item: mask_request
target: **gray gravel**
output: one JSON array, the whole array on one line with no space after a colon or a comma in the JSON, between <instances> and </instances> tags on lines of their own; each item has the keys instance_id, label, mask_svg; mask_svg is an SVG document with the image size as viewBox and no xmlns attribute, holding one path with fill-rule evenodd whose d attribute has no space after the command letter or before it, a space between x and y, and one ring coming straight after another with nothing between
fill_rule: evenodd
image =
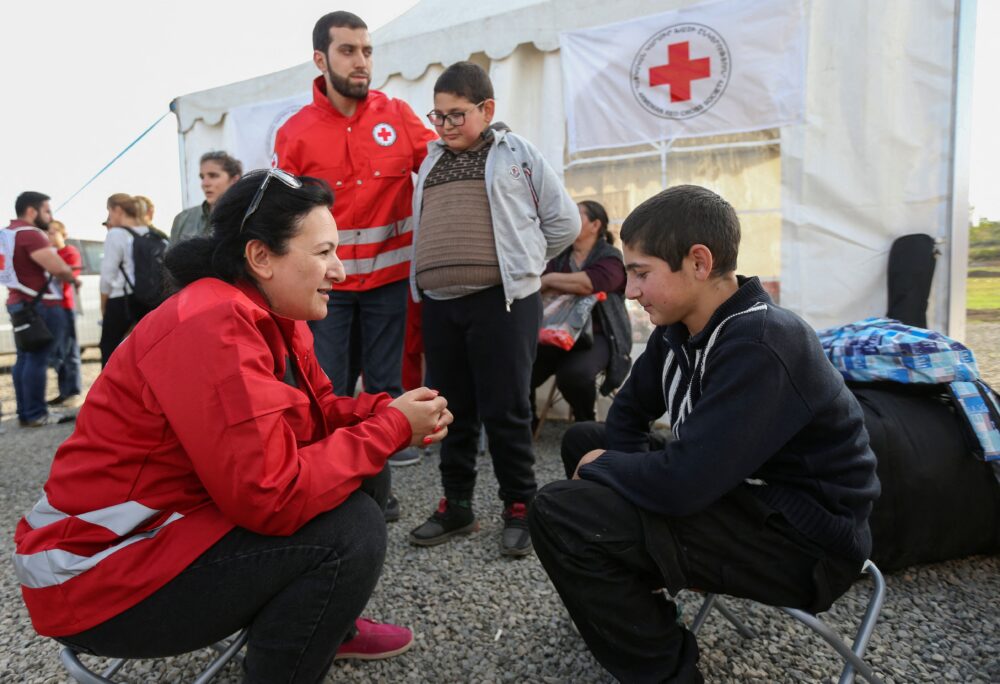
<instances>
[{"instance_id":1,"label":"gray gravel","mask_svg":"<svg viewBox=\"0 0 1000 684\"><path fill-rule=\"evenodd\" d=\"M534 556L514 561L499 556L500 509L488 457L480 460L480 484L475 503L483 529L473 536L429 550L408 545L405 534L424 519L440 497L436 459L432 456L418 465L395 470L395 490L403 505L402 520L390 526L387 565L366 614L412 627L417 637L413 650L386 662L335 664L331 681L493 682L611 682L588 653ZM978 557L910 569L888 577L888 598L870 646L870 660L888 682L998 682L1000 673L1000 556ZM703 673L712 682L834 682L840 666L828 647L808 630L773 609L729 598L728 603L761 633L756 640L744 640L716 613L700 633ZM55 447L70 434L71 427L58 426L29 431L15 426L9 371L0 375L0 397L5 411L0 488L0 555L10 557L15 521L36 501ZM35 635L20 599L18 585L8 562L0 563L0 682L67 682L58 660L58 644ZM196 666L206 660L204 653L170 659L132 663L122 673L123 682L189 682ZM1000 323L969 323L968 340L988 381L1000 388ZM558 445L565 424L549 423L537 447L539 482L561 478ZM867 594L867 583L859 582L824 618L841 633L852 633ZM696 610L700 599L689 594L680 596L688 619ZM84 372L90 382L99 370L95 357L89 352ZM239 671L232 665L216 681L239 682Z\"/></svg>"}]
</instances>

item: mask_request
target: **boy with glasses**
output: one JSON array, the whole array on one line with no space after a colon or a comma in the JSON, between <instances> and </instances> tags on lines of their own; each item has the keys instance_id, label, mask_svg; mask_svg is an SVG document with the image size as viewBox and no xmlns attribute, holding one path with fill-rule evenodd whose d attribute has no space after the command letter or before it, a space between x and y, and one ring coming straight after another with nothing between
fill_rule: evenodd
<instances>
[{"instance_id":1,"label":"boy with glasses","mask_svg":"<svg viewBox=\"0 0 1000 684\"><path fill-rule=\"evenodd\" d=\"M440 466L445 497L427 521L409 534L413 545L432 546L478 529L472 506L480 423L484 423L503 506L502 554L521 557L532 551L525 514L536 490L531 439L530 378L541 320L540 277L548 260L573 242L580 229L580 214L554 171L532 145L500 123L491 125L495 110L492 84L484 70L471 62L458 62L444 71L435 84L434 109L427 116L442 140L432 143L420 168L413 203L414 257L409 274L414 297L423 301L423 332L428 376L446 398L455 418L442 444Z\"/></svg>"}]
</instances>

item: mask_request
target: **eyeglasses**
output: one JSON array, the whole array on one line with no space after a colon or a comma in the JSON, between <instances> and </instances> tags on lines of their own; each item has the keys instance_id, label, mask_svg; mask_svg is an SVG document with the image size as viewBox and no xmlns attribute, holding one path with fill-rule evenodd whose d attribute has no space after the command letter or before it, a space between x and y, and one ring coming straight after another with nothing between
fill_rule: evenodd
<instances>
[{"instance_id":1,"label":"eyeglasses","mask_svg":"<svg viewBox=\"0 0 1000 684\"><path fill-rule=\"evenodd\" d=\"M476 104L471 108L465 111L445 114L437 110L433 110L425 115L430 123L435 126L443 126L446 122L455 128L464 125L466 115L470 112L484 104L486 99Z\"/></svg>"},{"instance_id":2,"label":"eyeglasses","mask_svg":"<svg viewBox=\"0 0 1000 684\"><path fill-rule=\"evenodd\" d=\"M279 168L271 168L269 169L261 169L249 172L245 177L251 177L259 175L263 175L264 177L262 182L247 210L240 224L239 233L242 233L244 227L247 221L255 212L258 208L271 178L275 178L290 188L295 189L301 188L303 184L300 179Z\"/></svg>"}]
</instances>

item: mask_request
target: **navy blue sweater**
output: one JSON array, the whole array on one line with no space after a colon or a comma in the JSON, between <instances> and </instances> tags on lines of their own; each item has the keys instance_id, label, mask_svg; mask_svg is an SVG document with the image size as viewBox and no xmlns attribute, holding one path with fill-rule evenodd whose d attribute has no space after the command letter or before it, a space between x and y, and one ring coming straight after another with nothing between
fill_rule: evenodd
<instances>
[{"instance_id":1,"label":"navy blue sweater","mask_svg":"<svg viewBox=\"0 0 1000 684\"><path fill-rule=\"evenodd\" d=\"M871 553L871 537L867 519L880 490L861 408L823 352L815 332L796 314L775 305L756 278L739 278L740 289L716 310L703 331L691 337L682 323L656 328L615 400L607 418L608 452L580 469L580 477L606 484L644 510L669 516L683 516L700 512L738 486L747 486L768 505L781 512L797 530L832 554L861 561ZM668 412L674 437L662 451L649 452L648 434L651 422Z\"/></svg>"}]
</instances>

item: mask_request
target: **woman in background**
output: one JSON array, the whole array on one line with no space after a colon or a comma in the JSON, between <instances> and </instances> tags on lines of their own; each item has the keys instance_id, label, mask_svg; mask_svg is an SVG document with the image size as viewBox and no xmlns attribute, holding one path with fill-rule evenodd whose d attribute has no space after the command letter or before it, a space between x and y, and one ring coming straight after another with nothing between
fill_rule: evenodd
<instances>
[{"instance_id":1,"label":"woman in background","mask_svg":"<svg viewBox=\"0 0 1000 684\"><path fill-rule=\"evenodd\" d=\"M206 235L211 227L209 219L212 209L225 192L242 177L242 163L223 151L211 151L201 155L199 175L201 182L201 186L205 199L201 204L184 210L175 217L169 237L171 244L176 244L182 240Z\"/></svg>"},{"instance_id":2,"label":"woman in background","mask_svg":"<svg viewBox=\"0 0 1000 684\"><path fill-rule=\"evenodd\" d=\"M108 198L107 204L108 216L104 224L108 229L101 266L100 283L102 326L100 344L102 367L106 366L111 355L128 333L131 327L147 313L128 297L127 283L135 283L135 266L133 256L134 235L144 235L150 230L143 223L143 206L139 200L125 193L117 193Z\"/></svg>"},{"instance_id":3,"label":"woman in background","mask_svg":"<svg viewBox=\"0 0 1000 684\"><path fill-rule=\"evenodd\" d=\"M587 295L598 292L607 293L607 299L596 304L592 312L592 344L579 343L568 351L549 345L539 345L532 375L532 391L555 373L557 387L571 408L575 421L595 421L596 377L601 372L607 370L601 393L608 394L623 382L630 366L631 331L624 303L626 276L622 254L613 244L613 238L608 230L608 215L603 206L595 201L588 200L578 203L581 219L581 232L573 244L549 262L541 278L543 295L560 294Z\"/></svg>"},{"instance_id":4,"label":"woman in background","mask_svg":"<svg viewBox=\"0 0 1000 684\"><path fill-rule=\"evenodd\" d=\"M82 266L82 258L77 248L66 243L66 227L61 221L52 220L47 231L50 241L63 261L71 267L76 283L64 282L52 285L56 287L61 286L62 299L56 304L65 320L61 333L54 342L49 364L57 371L59 395L47 402L49 406L76 407L81 403L81 362L80 349L76 331L76 298L79 294L77 289Z\"/></svg>"}]
</instances>

